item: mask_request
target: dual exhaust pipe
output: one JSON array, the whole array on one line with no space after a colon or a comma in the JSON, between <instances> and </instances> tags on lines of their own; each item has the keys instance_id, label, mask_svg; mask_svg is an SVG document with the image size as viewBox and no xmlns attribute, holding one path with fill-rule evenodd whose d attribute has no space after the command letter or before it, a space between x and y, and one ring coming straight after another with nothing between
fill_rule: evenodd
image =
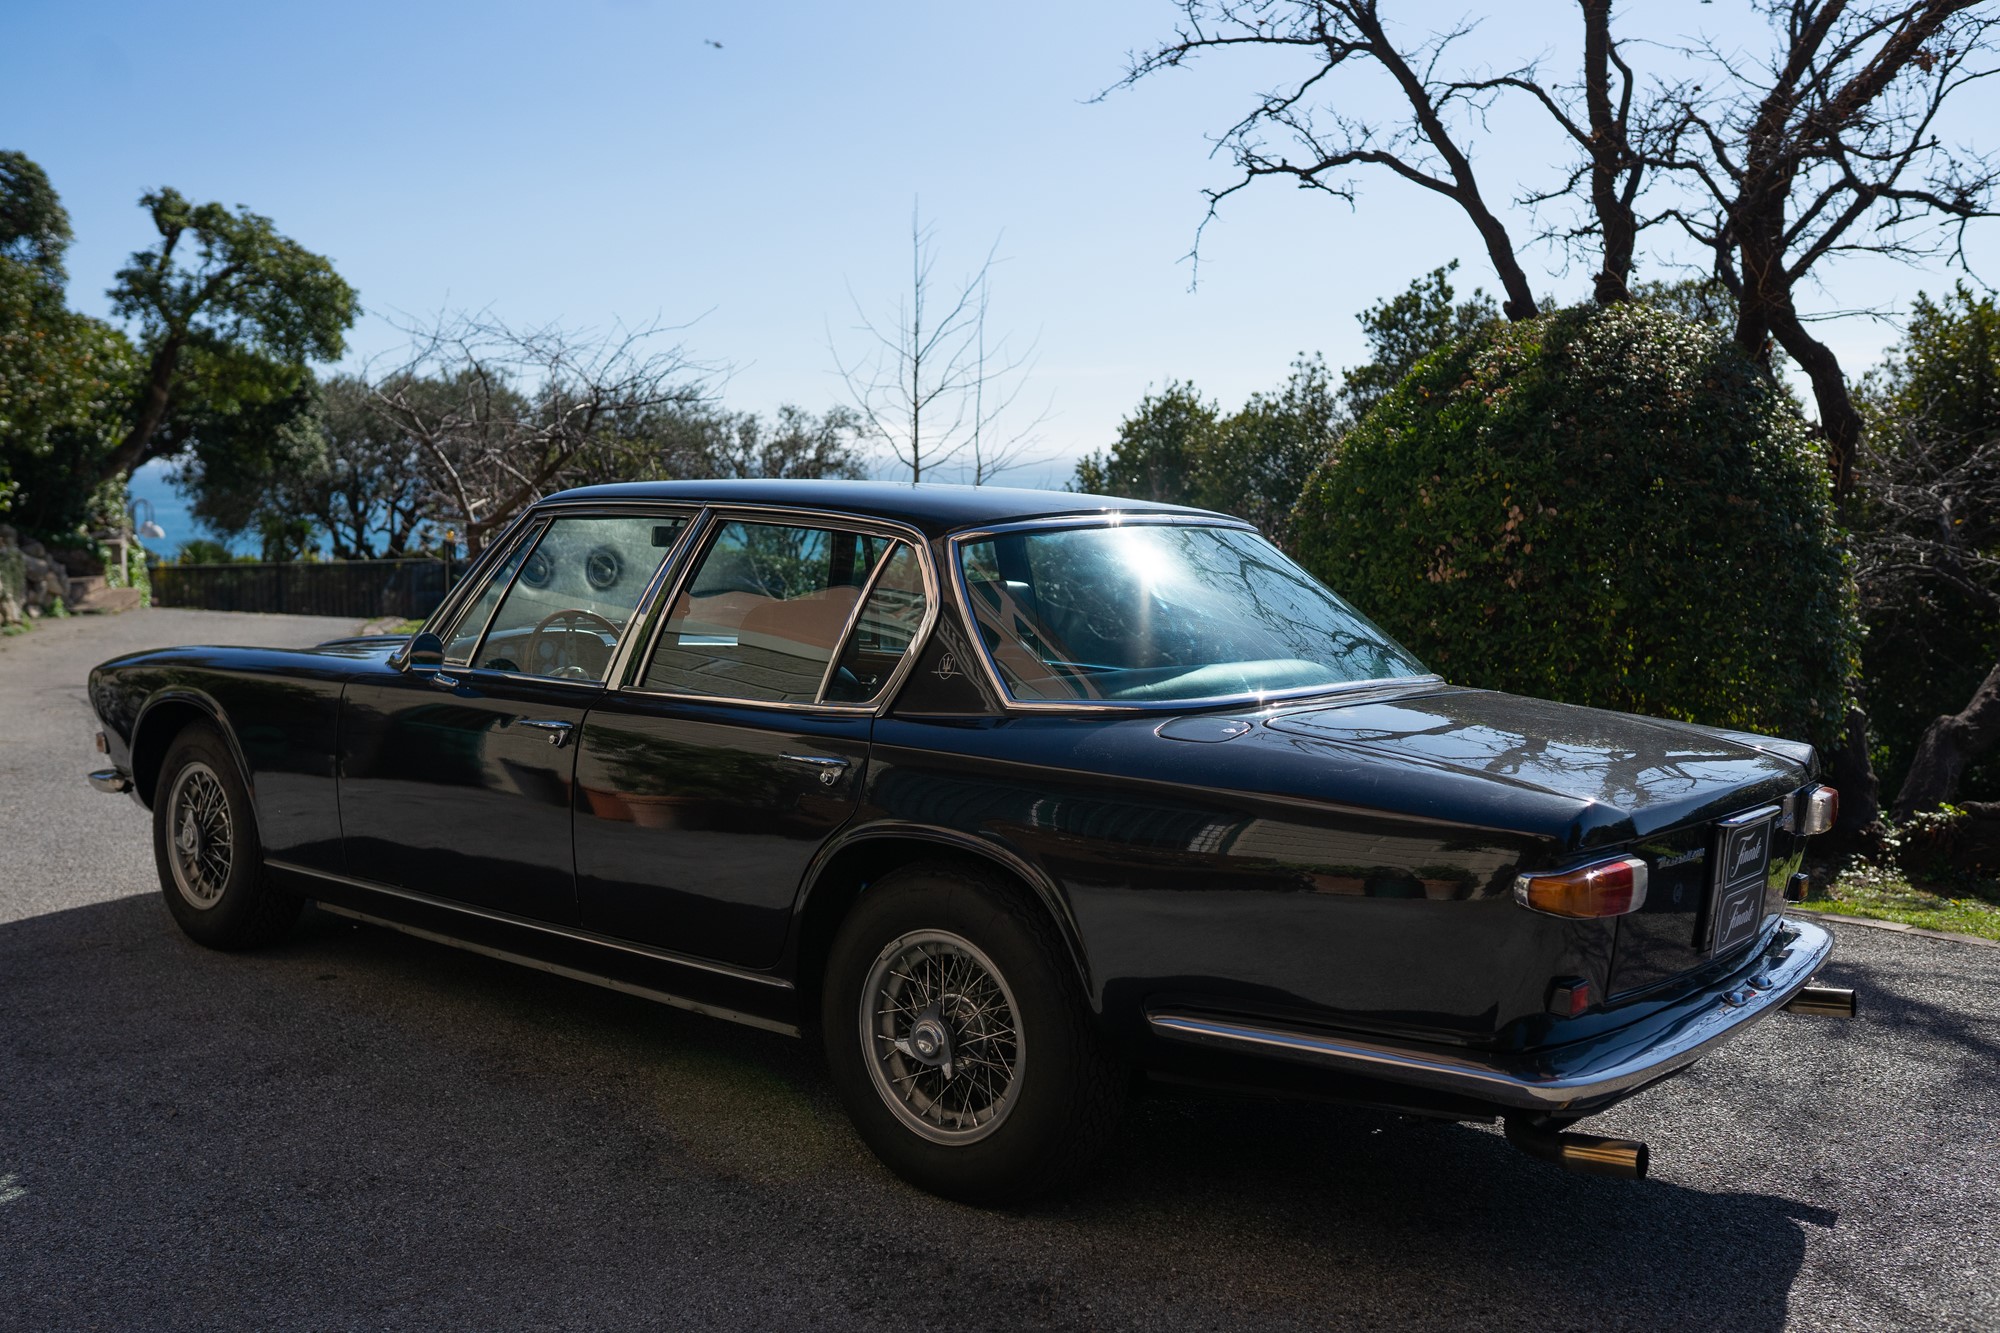
<instances>
[{"instance_id":1,"label":"dual exhaust pipe","mask_svg":"<svg viewBox=\"0 0 2000 1333\"><path fill-rule=\"evenodd\" d=\"M1509 1117L1505 1122L1505 1133L1509 1142L1529 1155L1553 1162L1569 1170L1584 1174L1631 1180L1643 1179L1649 1174L1650 1148L1643 1142L1556 1130L1523 1117Z\"/></svg>"},{"instance_id":2,"label":"dual exhaust pipe","mask_svg":"<svg viewBox=\"0 0 2000 1333\"><path fill-rule=\"evenodd\" d=\"M1525 1117L1510 1117L1504 1122L1507 1141L1528 1154L1582 1174L1632 1180L1644 1179L1649 1171L1650 1151L1643 1142L1559 1130ZM1810 985L1801 988L1784 1006L1786 1012L1853 1019L1857 1011L1855 991L1850 988Z\"/></svg>"},{"instance_id":3,"label":"dual exhaust pipe","mask_svg":"<svg viewBox=\"0 0 2000 1333\"><path fill-rule=\"evenodd\" d=\"M1851 988L1808 985L1795 994L1784 1006L1786 1012L1847 1018L1855 1018L1857 1010L1855 991Z\"/></svg>"}]
</instances>

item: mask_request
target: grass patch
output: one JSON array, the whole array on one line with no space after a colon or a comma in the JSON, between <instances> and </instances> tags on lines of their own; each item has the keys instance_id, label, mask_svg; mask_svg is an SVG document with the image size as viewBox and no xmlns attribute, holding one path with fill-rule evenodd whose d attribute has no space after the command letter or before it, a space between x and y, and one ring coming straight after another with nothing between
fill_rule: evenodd
<instances>
[{"instance_id":1,"label":"grass patch","mask_svg":"<svg viewBox=\"0 0 2000 1333\"><path fill-rule=\"evenodd\" d=\"M2000 941L2000 893L1989 883L1919 885L1895 869L1858 862L1846 868L1823 894L1791 907L1887 921Z\"/></svg>"}]
</instances>

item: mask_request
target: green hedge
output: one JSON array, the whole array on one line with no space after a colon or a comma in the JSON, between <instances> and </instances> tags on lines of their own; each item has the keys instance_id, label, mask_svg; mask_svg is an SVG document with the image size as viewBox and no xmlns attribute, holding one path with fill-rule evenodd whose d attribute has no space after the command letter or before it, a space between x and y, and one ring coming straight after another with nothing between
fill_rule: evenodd
<instances>
[{"instance_id":1,"label":"green hedge","mask_svg":"<svg viewBox=\"0 0 2000 1333\"><path fill-rule=\"evenodd\" d=\"M1294 516L1293 539L1301 561L1455 683L1830 742L1859 639L1851 585L1820 453L1794 403L1713 327L1631 303L1573 309L1491 328L1427 358L1359 423L1311 479Z\"/></svg>"}]
</instances>

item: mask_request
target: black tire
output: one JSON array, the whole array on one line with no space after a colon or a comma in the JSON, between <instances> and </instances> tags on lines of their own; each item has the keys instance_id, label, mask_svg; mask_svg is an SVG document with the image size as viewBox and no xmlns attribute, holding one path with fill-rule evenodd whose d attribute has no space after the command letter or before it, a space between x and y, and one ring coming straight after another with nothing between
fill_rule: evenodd
<instances>
[{"instance_id":1,"label":"black tire","mask_svg":"<svg viewBox=\"0 0 2000 1333\"><path fill-rule=\"evenodd\" d=\"M286 935L301 914L302 898L267 883L262 867L261 849L249 794L223 736L211 724L191 723L175 736L162 763L152 805L156 862L167 907L184 934L207 947L240 951L269 945Z\"/></svg>"},{"instance_id":2,"label":"black tire","mask_svg":"<svg viewBox=\"0 0 2000 1333\"><path fill-rule=\"evenodd\" d=\"M1123 1091L1122 1075L1095 1031L1068 952L1044 909L1011 880L968 864L941 862L907 866L868 888L838 930L826 965L821 1033L835 1086L864 1142L895 1172L919 1188L964 1202L991 1205L1023 1200L1079 1178L1093 1165L1118 1120ZM931 1062L941 1029L952 1072Z\"/></svg>"}]
</instances>

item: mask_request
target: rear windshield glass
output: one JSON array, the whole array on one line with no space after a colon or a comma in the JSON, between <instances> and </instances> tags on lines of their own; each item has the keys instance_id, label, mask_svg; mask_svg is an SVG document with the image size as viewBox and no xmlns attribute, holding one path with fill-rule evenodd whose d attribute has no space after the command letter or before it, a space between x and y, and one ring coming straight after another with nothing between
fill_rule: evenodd
<instances>
[{"instance_id":1,"label":"rear windshield glass","mask_svg":"<svg viewBox=\"0 0 2000 1333\"><path fill-rule=\"evenodd\" d=\"M1240 528L1134 524L1018 532L972 540L960 546L961 569L983 643L1012 697L1027 701L1156 702L1254 695L1427 674L1413 656L1260 536Z\"/></svg>"}]
</instances>

